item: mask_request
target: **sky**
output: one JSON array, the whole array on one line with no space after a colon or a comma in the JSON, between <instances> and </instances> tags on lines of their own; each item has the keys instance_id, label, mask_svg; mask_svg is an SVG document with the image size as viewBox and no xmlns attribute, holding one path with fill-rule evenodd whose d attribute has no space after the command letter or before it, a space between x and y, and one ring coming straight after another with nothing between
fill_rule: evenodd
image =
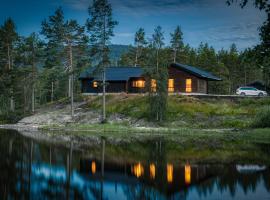
<instances>
[{"instance_id":1,"label":"sky","mask_svg":"<svg viewBox=\"0 0 270 200\"><path fill-rule=\"evenodd\" d=\"M113 11L113 16L119 23L115 30L115 35L112 39L112 44L134 44L134 33L141 27L145 29L147 39L152 36L154 28L159 25L162 26L165 36L165 42L169 46L170 37L170 33L173 32L177 25L181 26L184 36L184 42L192 47L198 47L201 42L206 42L219 51L221 48L228 49L232 43L236 44L239 50L254 46L259 43L259 33L258 29L266 19L266 15L250 4L243 10L238 5L227 6L224 0L109 0L112 5ZM93 0L0 0L0 25L10 16L15 22L17 30L21 35L26 36L33 32L40 32L41 26L41 22L54 12L60 6L63 8L66 19L76 19L79 23L83 25L88 17L88 8Z\"/></svg>"}]
</instances>

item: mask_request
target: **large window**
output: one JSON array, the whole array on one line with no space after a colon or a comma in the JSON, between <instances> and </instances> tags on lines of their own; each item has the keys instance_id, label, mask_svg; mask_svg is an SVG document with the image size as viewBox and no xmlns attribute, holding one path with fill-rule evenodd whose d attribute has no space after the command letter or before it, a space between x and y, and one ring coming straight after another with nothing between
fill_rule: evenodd
<instances>
[{"instance_id":1,"label":"large window","mask_svg":"<svg viewBox=\"0 0 270 200\"><path fill-rule=\"evenodd\" d=\"M151 88L152 92L156 92L156 90L157 84L155 79L151 79Z\"/></svg>"},{"instance_id":2,"label":"large window","mask_svg":"<svg viewBox=\"0 0 270 200\"><path fill-rule=\"evenodd\" d=\"M174 92L174 79L169 79L168 82L168 92Z\"/></svg>"},{"instance_id":3,"label":"large window","mask_svg":"<svg viewBox=\"0 0 270 200\"><path fill-rule=\"evenodd\" d=\"M137 80L132 82L132 87L139 88L144 88L145 86L145 81L143 80Z\"/></svg>"},{"instance_id":4,"label":"large window","mask_svg":"<svg viewBox=\"0 0 270 200\"><path fill-rule=\"evenodd\" d=\"M98 86L98 85L97 81L94 81L92 86L94 87L92 88L97 88Z\"/></svg>"},{"instance_id":5,"label":"large window","mask_svg":"<svg viewBox=\"0 0 270 200\"><path fill-rule=\"evenodd\" d=\"M192 92L192 79L186 79L186 92Z\"/></svg>"}]
</instances>

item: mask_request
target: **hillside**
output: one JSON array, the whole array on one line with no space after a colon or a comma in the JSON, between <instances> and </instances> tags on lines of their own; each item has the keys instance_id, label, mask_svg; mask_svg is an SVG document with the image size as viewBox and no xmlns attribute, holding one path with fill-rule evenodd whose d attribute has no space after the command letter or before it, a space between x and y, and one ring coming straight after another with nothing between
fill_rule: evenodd
<instances>
[{"instance_id":1,"label":"hillside","mask_svg":"<svg viewBox=\"0 0 270 200\"><path fill-rule=\"evenodd\" d=\"M192 97L174 96L169 96L168 103L167 117L165 123L161 124L155 123L148 120L148 111L147 96L133 95L123 95L111 95L107 96L107 104L108 124L120 127L155 127L172 128L170 129L187 128L221 129L228 128L248 128L252 123L256 115L262 110L270 104L270 100L268 98L262 99L244 99L236 101L226 100L204 100ZM75 119L71 119L70 114L70 108L67 100L51 104L49 104L40 109L35 115L22 119L19 123L26 124L34 124L40 126L65 126L63 127L72 126L86 128L91 125L99 124L101 117L101 96L87 96L81 101L76 103Z\"/></svg>"}]
</instances>

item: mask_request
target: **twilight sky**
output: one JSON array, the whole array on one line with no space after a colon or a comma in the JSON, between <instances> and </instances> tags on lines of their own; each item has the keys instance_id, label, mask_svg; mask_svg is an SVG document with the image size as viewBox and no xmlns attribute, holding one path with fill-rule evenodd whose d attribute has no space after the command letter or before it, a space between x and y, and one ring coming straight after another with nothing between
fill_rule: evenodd
<instances>
[{"instance_id":1,"label":"twilight sky","mask_svg":"<svg viewBox=\"0 0 270 200\"><path fill-rule=\"evenodd\" d=\"M237 47L241 50L247 47L251 47L259 42L258 29L266 18L265 14L250 5L246 8L242 9L235 5L229 7L225 4L225 0L110 0L113 8L113 13L114 17L119 23L115 30L115 36L111 42L115 44L133 44L134 34L139 27L144 27L148 38L152 35L154 28L160 24L165 32L166 43L169 44L170 37L169 33L173 31L177 25L180 25L184 34L184 42L189 44L193 47L198 47L200 42L207 42L218 50L222 48L227 49L232 43L236 43ZM27 35L34 31L39 33L41 21L53 13L57 7L62 6L65 15L67 19L72 18L78 20L79 24L84 24L88 16L87 9L92 0L0 0L0 24L2 24L6 18L10 17L14 19L19 33L23 35Z\"/></svg>"}]
</instances>

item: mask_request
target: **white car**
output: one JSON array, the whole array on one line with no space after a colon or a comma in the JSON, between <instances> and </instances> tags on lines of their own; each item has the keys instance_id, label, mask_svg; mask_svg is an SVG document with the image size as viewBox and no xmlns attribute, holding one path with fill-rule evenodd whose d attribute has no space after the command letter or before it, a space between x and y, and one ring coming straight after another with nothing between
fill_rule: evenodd
<instances>
[{"instance_id":1,"label":"white car","mask_svg":"<svg viewBox=\"0 0 270 200\"><path fill-rule=\"evenodd\" d=\"M237 89L236 92L237 95L248 96L267 96L267 92L265 91L259 90L253 87L241 87Z\"/></svg>"}]
</instances>

